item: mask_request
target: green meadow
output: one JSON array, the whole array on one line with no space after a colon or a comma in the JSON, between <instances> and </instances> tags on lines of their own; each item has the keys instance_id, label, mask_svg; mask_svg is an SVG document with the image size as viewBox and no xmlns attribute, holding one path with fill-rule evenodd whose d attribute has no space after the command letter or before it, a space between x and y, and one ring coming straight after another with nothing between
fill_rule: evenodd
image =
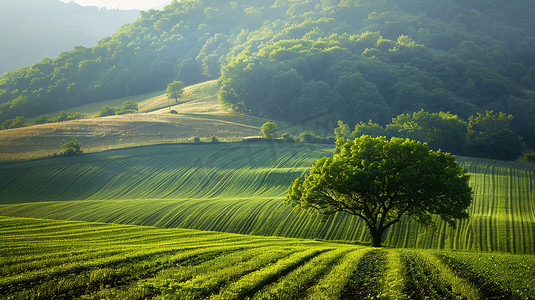
<instances>
[{"instance_id":1,"label":"green meadow","mask_svg":"<svg viewBox=\"0 0 535 300\"><path fill-rule=\"evenodd\" d=\"M367 231L360 219L344 214L336 214L328 218L315 214L294 210L283 202L288 187L292 180L303 175L317 158L328 155L333 150L327 145L271 142L238 142L236 143L167 145L114 150L74 157L65 157L0 165L0 215L8 216L141 225L165 228L183 228L265 236L276 236L362 243L368 243ZM436 228L424 228L408 218L393 226L386 236L385 244L390 247L535 254L535 200L533 192L533 182L535 167L531 164L459 157L458 161L469 171L474 200L469 210L470 218L459 222L455 230L438 220Z\"/></svg>"}]
</instances>

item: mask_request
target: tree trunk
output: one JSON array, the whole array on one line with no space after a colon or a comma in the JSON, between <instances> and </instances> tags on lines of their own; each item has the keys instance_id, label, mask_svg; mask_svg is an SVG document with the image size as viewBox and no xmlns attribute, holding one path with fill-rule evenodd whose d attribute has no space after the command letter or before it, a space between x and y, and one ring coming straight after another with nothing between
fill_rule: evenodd
<instances>
[{"instance_id":1,"label":"tree trunk","mask_svg":"<svg viewBox=\"0 0 535 300\"><path fill-rule=\"evenodd\" d=\"M385 229L382 229L370 228L370 232L372 239L372 247L382 247L382 238L384 230Z\"/></svg>"}]
</instances>

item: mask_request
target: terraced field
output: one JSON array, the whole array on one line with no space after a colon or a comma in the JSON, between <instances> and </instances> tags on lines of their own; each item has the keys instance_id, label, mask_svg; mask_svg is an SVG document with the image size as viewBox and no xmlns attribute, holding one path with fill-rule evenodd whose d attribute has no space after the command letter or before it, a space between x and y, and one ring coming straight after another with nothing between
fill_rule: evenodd
<instances>
[{"instance_id":1,"label":"terraced field","mask_svg":"<svg viewBox=\"0 0 535 300\"><path fill-rule=\"evenodd\" d=\"M328 155L332 150L327 146L303 144L265 143L243 143L153 146L110 151L71 158L62 158L0 165L0 215L8 216L104 222L111 223L145 225L169 228L176 227L267 236L277 236L360 242L368 243L367 231L359 219L343 214L334 215L327 219L317 215L294 211L282 202L287 188L293 179L303 174L317 158ZM460 222L455 231L438 221L437 233L422 227L406 218L389 231L385 242L389 246L412 248L469 250L535 254L535 198L533 188L535 166L527 164L467 158L458 158L471 174L470 183L474 191L474 201L470 209L471 219Z\"/></svg>"},{"instance_id":2,"label":"terraced field","mask_svg":"<svg viewBox=\"0 0 535 300\"><path fill-rule=\"evenodd\" d=\"M272 237L258 237L181 229L162 229L151 227L0 217L0 275L0 299L148 299L245 299L360 299L376 297L395 299L460 299L500 298L505 299L529 299L535 297L535 256L438 251L377 249L361 246ZM519 283L518 276L524 279Z\"/></svg>"}]
</instances>

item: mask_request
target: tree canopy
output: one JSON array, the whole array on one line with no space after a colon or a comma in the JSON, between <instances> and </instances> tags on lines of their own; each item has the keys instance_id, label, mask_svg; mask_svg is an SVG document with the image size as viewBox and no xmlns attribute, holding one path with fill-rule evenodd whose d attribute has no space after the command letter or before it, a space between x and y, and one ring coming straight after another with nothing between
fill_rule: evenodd
<instances>
[{"instance_id":1,"label":"tree canopy","mask_svg":"<svg viewBox=\"0 0 535 300\"><path fill-rule=\"evenodd\" d=\"M270 121L265 123L261 126L261 130L263 137L269 140L275 139L277 137L278 133L278 128L276 124L275 123Z\"/></svg>"},{"instance_id":2,"label":"tree canopy","mask_svg":"<svg viewBox=\"0 0 535 300\"><path fill-rule=\"evenodd\" d=\"M181 81L173 81L167 85L166 92L166 94L169 99L174 99L176 103L177 102L179 97L180 98L184 91L184 83Z\"/></svg>"},{"instance_id":3,"label":"tree canopy","mask_svg":"<svg viewBox=\"0 0 535 300\"><path fill-rule=\"evenodd\" d=\"M497 0L486 1L432 0L380 0L312 0L298 1L268 0L250 1L184 0L173 1L163 9L146 11L133 23L122 26L114 35L104 38L91 48L77 47L54 58L47 58L36 64L7 73L0 77L0 122L20 116L32 117L88 103L164 89L168 83L181 78L186 85L219 77L221 84L219 98L229 107L275 120L297 122L311 116L328 112L336 115L331 125L336 126L336 120L347 122L367 122L371 119L381 125L387 124L393 116L425 110L431 112L450 112L466 119L474 113L489 110L501 111L516 116L511 126L531 147L535 146L535 61L534 1L522 0L511 2Z\"/></svg>"},{"instance_id":4,"label":"tree canopy","mask_svg":"<svg viewBox=\"0 0 535 300\"><path fill-rule=\"evenodd\" d=\"M420 223L429 226L434 226L433 215L438 215L450 225L455 227L455 220L469 217L466 210L471 203L472 193L468 183L469 178L464 169L456 163L452 155L438 151L429 150L427 144L407 139L362 136L354 140L338 139L332 158L325 157L318 160L305 177L295 179L287 192L286 202L300 208L311 209L327 215L337 212L343 212L360 217L365 222L370 234L373 246L381 246L383 236L388 228L401 220L405 214Z\"/></svg>"},{"instance_id":5,"label":"tree canopy","mask_svg":"<svg viewBox=\"0 0 535 300\"><path fill-rule=\"evenodd\" d=\"M504 160L516 159L520 156L524 148L524 144L521 137L515 132L510 124L514 120L513 116L500 112L487 111L469 117L467 122L456 115L442 112L432 113L421 110L412 114L401 114L392 119L391 123L383 126L371 121L366 123L362 122L356 124L352 132L348 124L338 120L338 126L334 131L336 138L355 138L364 135L408 138L427 143L432 150L441 150L455 154Z\"/></svg>"},{"instance_id":6,"label":"tree canopy","mask_svg":"<svg viewBox=\"0 0 535 300\"><path fill-rule=\"evenodd\" d=\"M74 139L70 141L61 145L62 152L60 153L64 156L68 156L79 155L83 153L82 149L81 151L81 146L79 142L76 139L72 138Z\"/></svg>"}]
</instances>

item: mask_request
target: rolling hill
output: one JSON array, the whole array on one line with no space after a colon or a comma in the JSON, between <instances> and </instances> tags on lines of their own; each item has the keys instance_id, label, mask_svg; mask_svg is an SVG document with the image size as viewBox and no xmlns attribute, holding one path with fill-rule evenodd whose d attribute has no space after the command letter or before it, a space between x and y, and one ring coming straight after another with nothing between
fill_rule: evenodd
<instances>
[{"instance_id":1,"label":"rolling hill","mask_svg":"<svg viewBox=\"0 0 535 300\"><path fill-rule=\"evenodd\" d=\"M343 214L337 214L325 219L317 215L294 211L282 202L291 180L302 175L318 158L328 155L332 151L329 146L295 143L238 142L240 143L172 145L129 148L73 157L5 164L0 165L0 215L65 220L77 220L168 227L176 227L247 234L367 242L368 238L364 225L358 218ZM533 194L534 165L459 157L458 161L467 168L471 176L470 183L474 191L474 201L469 209L470 219L459 222L456 231L446 227L444 222L438 221L437 232L428 230L407 218L392 228L386 237L385 244L393 247L492 251L534 254L535 204Z\"/></svg>"},{"instance_id":2,"label":"rolling hill","mask_svg":"<svg viewBox=\"0 0 535 300\"><path fill-rule=\"evenodd\" d=\"M179 103L174 103L168 109L168 99L163 92L153 93L107 101L73 108L68 111L85 113L88 118L84 119L39 125L0 131L0 161L13 161L47 157L60 151L60 145L75 138L81 143L84 152L88 153L112 149L144 145L171 143L187 143L195 136L206 142L212 136L216 136L223 141L236 141L248 137L256 137L261 135L260 127L266 120L262 118L254 117L234 112L219 105L216 94L217 90L217 84L214 80L185 88L184 94ZM101 106L108 105L119 105L126 99L139 102L139 113L133 114L95 118ZM292 131L289 124L279 122L280 126ZM179 114L170 114L170 109L176 110Z\"/></svg>"},{"instance_id":3,"label":"rolling hill","mask_svg":"<svg viewBox=\"0 0 535 300\"><path fill-rule=\"evenodd\" d=\"M413 0L308 0L303 2L266 0L253 2L247 1L186 0L172 2L163 9L144 12L134 23L122 27L114 34L100 40L93 48L77 47L58 56L0 76L0 122L23 116L29 118L90 103L161 90L174 79L190 84L219 78L222 83L219 94L226 105L240 111L291 123L328 111L344 122L354 124L371 120L385 125L396 115L424 110L432 112L450 112L465 118L488 109L515 115L512 126L530 147L535 146L535 104L533 91L535 87L535 43L532 17L535 7L532 1L518 0L513 3L505 1Z\"/></svg>"}]
</instances>

